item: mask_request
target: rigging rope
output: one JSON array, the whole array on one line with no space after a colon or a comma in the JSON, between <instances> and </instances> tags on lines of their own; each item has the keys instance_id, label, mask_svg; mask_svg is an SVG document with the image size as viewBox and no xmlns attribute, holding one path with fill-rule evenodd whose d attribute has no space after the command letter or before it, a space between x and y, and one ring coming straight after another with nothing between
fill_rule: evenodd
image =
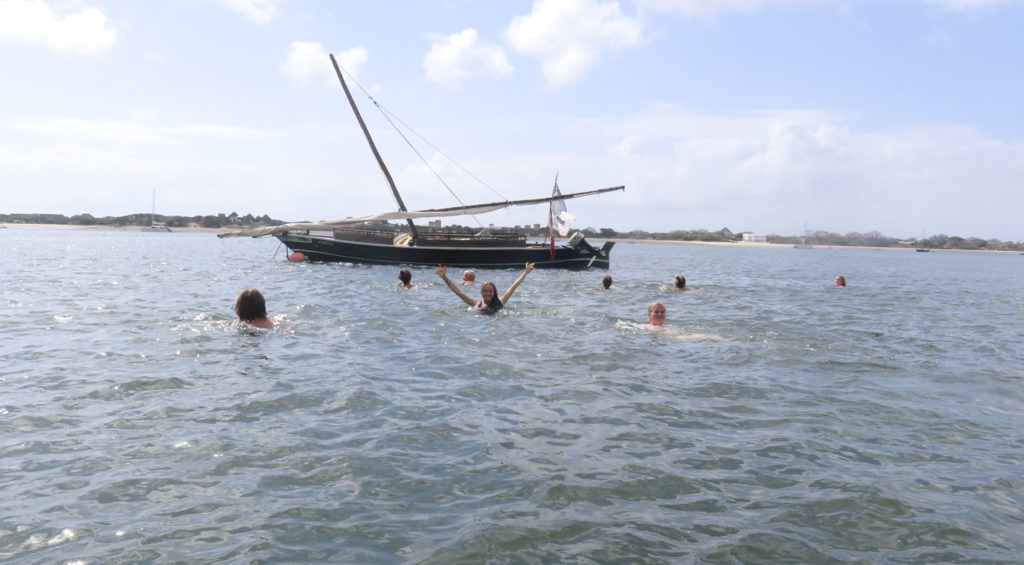
<instances>
[{"instance_id":1,"label":"rigging rope","mask_svg":"<svg viewBox=\"0 0 1024 565\"><path fill-rule=\"evenodd\" d=\"M460 205L466 205L406 136L402 129L395 124L395 120L406 128L434 150L500 198L504 200L510 200L482 180L445 152L440 149L382 105L345 69L341 67L349 78L372 103L424 164ZM485 227L476 216L472 214L473 218L481 227Z\"/></svg>"}]
</instances>

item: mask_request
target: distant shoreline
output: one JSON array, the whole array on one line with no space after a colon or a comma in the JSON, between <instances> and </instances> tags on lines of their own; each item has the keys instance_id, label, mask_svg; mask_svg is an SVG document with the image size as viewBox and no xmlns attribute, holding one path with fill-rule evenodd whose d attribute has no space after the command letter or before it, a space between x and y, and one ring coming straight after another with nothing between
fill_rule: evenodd
<instances>
[{"instance_id":1,"label":"distant shoreline","mask_svg":"<svg viewBox=\"0 0 1024 565\"><path fill-rule=\"evenodd\" d=\"M663 240L620 238L600 238L595 237L594 241L612 241L618 243L633 244L637 243L650 244L671 244L738 247L751 248L793 248L793 244L775 243L759 243L737 242L677 240ZM8 224L0 224L0 227L15 229L30 229L106 230L123 231L141 231L142 226L79 225L65 224L47 224L12 223ZM916 252L916 248L908 247L881 247L859 246L815 245L810 249L855 249L912 252ZM1020 254L1020 251L1012 250L966 249L933 249L929 251L940 253L944 252L1006 254ZM223 233L231 228L173 227L171 232ZM564 237L558 240L565 241Z\"/></svg>"},{"instance_id":2,"label":"distant shoreline","mask_svg":"<svg viewBox=\"0 0 1024 565\"><path fill-rule=\"evenodd\" d=\"M611 242L627 244L669 244L703 246L716 246L750 248L761 248L794 249L793 244L754 244L742 242L696 242L676 240L631 240L631 238L601 237L599 241L604 242ZM906 251L914 253L919 250L912 248L884 247L853 246L810 246L809 250L822 249L858 249L878 251ZM1011 250L983 249L929 249L933 253L1007 253L1016 255L1022 252Z\"/></svg>"},{"instance_id":3,"label":"distant shoreline","mask_svg":"<svg viewBox=\"0 0 1024 565\"><path fill-rule=\"evenodd\" d=\"M79 230L101 230L124 231L137 231L141 232L143 226L128 226L94 225L58 224L16 223L7 223L0 226L15 229L56 229ZM172 232L205 232L218 233L226 230L221 228L213 228L193 227L174 227L170 228Z\"/></svg>"}]
</instances>

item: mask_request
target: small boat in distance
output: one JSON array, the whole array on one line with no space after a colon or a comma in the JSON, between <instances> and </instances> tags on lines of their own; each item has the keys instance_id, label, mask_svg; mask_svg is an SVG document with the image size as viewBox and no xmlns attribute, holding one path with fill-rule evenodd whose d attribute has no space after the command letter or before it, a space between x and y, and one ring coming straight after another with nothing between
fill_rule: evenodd
<instances>
[{"instance_id":1,"label":"small boat in distance","mask_svg":"<svg viewBox=\"0 0 1024 565\"><path fill-rule=\"evenodd\" d=\"M343 220L313 223L295 223L263 228L219 233L218 237L257 237L273 235L292 251L291 255L314 261L461 267L522 268L525 263L534 263L537 268L566 268L571 269L606 268L610 266L610 251L616 242L608 241L598 248L590 244L581 232L568 233L571 216L565 211L564 200L624 189L620 186L574 193L560 194L556 180L552 196L548 197L413 211L407 210L389 171L381 157L348 87L335 57L331 54L330 59L349 103L398 206L397 211ZM491 233L487 228L476 233L453 233L422 230L413 223L413 219L482 214L517 205L529 205L549 203L549 241L529 242L525 235ZM568 238L565 244L555 245L556 225L560 235ZM387 220L405 220L407 229L390 224Z\"/></svg>"},{"instance_id":2,"label":"small boat in distance","mask_svg":"<svg viewBox=\"0 0 1024 565\"><path fill-rule=\"evenodd\" d=\"M801 238L801 242L797 244L794 244L793 248L802 249L809 249L814 247L807 243L809 232L805 223L804 229L804 233Z\"/></svg>"},{"instance_id":3,"label":"small boat in distance","mask_svg":"<svg viewBox=\"0 0 1024 565\"><path fill-rule=\"evenodd\" d=\"M922 231L922 236L918 243L919 243L918 247L916 248L916 252L930 252L929 248L925 247L925 243L924 231Z\"/></svg>"},{"instance_id":4,"label":"small boat in distance","mask_svg":"<svg viewBox=\"0 0 1024 565\"><path fill-rule=\"evenodd\" d=\"M153 189L152 204L150 218L150 222L148 226L143 226L140 231L145 232L171 232L172 230L163 222L158 222L154 221L155 211L155 189Z\"/></svg>"},{"instance_id":5,"label":"small boat in distance","mask_svg":"<svg viewBox=\"0 0 1024 565\"><path fill-rule=\"evenodd\" d=\"M141 227L140 231L145 232L169 232L173 231L162 222L151 222L150 226L145 226Z\"/></svg>"}]
</instances>

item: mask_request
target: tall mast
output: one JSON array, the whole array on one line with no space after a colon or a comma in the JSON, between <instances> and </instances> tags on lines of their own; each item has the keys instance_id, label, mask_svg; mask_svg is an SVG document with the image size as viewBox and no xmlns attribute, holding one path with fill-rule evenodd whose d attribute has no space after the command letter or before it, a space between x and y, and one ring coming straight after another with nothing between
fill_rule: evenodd
<instances>
[{"instance_id":1,"label":"tall mast","mask_svg":"<svg viewBox=\"0 0 1024 565\"><path fill-rule=\"evenodd\" d=\"M391 175L380 155L349 90L343 76L339 66L333 54L330 54L330 58L346 96L353 110L359 124L380 167L387 180L400 211L407 212L407 209L398 191ZM411 231L413 244L418 240L418 233L412 219L406 219Z\"/></svg>"}]
</instances>

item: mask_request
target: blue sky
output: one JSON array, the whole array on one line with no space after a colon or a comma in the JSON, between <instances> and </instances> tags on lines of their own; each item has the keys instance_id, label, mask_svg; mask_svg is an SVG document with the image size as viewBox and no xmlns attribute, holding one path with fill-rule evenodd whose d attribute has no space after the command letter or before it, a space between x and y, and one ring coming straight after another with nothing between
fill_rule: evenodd
<instances>
[{"instance_id":1,"label":"blue sky","mask_svg":"<svg viewBox=\"0 0 1024 565\"><path fill-rule=\"evenodd\" d=\"M658 231L701 228L794 235L808 229L918 237L922 232L1024 241L1024 111L1024 0L540 0L533 2L446 0L359 2L283 0L178 0L171 2L0 0L0 213L37 212L107 216L149 211L154 189L158 214L252 213L287 220L328 220L392 210L396 207L338 85L326 54L334 53L377 102L433 145L412 138L424 160L409 148L357 86L357 100L409 209L457 205L435 171L464 203L546 196L557 173L563 193L626 184L626 191L568 202L578 227ZM545 205L452 221L502 225L547 222Z\"/></svg>"}]
</instances>

